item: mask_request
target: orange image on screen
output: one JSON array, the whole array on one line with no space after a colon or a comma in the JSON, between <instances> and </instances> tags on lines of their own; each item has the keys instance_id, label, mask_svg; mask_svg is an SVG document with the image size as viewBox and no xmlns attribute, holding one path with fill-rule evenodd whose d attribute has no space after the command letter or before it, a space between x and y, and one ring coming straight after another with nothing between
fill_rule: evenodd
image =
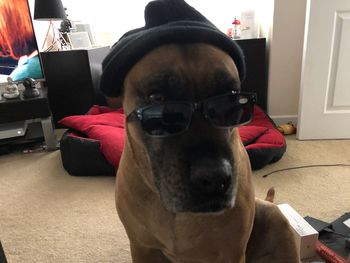
<instances>
[{"instance_id":1,"label":"orange image on screen","mask_svg":"<svg viewBox=\"0 0 350 263\"><path fill-rule=\"evenodd\" d=\"M0 0L0 58L11 58L18 61L20 57L25 55L29 55L36 50L36 42L34 38L33 39L34 34L31 22L31 16L30 18L29 8L26 0Z\"/></svg>"}]
</instances>

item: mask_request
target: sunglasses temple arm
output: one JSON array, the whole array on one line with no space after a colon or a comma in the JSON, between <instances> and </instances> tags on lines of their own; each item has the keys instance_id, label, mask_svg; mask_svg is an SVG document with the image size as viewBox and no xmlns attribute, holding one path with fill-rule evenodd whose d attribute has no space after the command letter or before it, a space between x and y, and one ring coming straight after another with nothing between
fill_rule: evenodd
<instances>
[{"instance_id":1,"label":"sunglasses temple arm","mask_svg":"<svg viewBox=\"0 0 350 263\"><path fill-rule=\"evenodd\" d=\"M128 123L129 122L139 120L139 119L135 111L132 112L128 115L126 119Z\"/></svg>"}]
</instances>

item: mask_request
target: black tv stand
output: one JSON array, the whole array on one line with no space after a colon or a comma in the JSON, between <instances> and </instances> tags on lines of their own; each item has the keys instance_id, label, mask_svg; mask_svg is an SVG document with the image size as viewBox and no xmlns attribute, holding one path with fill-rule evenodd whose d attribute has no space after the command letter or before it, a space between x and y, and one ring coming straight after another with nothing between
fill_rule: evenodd
<instances>
[{"instance_id":1,"label":"black tv stand","mask_svg":"<svg viewBox=\"0 0 350 263\"><path fill-rule=\"evenodd\" d=\"M40 96L35 98L23 98L23 91L20 91L20 97L17 99L8 99L2 98L0 101L0 124L2 124L2 128L6 127L6 124L17 122L25 121L27 125L34 123L40 123L42 128L43 133L48 150L57 150L57 142L54 130L51 113L47 97L47 91L46 87L38 89L40 90ZM3 88L0 88L0 93L3 93ZM11 141L11 138L7 138L6 140Z\"/></svg>"}]
</instances>

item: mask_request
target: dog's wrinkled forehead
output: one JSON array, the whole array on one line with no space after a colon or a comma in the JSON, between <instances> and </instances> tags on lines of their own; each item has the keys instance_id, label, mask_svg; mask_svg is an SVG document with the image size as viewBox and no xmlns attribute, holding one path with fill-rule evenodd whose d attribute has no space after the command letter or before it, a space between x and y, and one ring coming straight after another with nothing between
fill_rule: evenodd
<instances>
[{"instance_id":1,"label":"dog's wrinkled forehead","mask_svg":"<svg viewBox=\"0 0 350 263\"><path fill-rule=\"evenodd\" d=\"M103 72L101 78L100 88L105 95L111 97L120 97L126 75L130 70L136 64L146 55L153 50L162 45L173 44L206 43L215 46L225 52L234 62L238 71L240 82L245 78L245 64L242 51L236 43L217 28L201 14L182 0L156 0L148 4L145 9L145 27L132 30L123 35L117 43L113 47L103 62Z\"/></svg>"}]
</instances>

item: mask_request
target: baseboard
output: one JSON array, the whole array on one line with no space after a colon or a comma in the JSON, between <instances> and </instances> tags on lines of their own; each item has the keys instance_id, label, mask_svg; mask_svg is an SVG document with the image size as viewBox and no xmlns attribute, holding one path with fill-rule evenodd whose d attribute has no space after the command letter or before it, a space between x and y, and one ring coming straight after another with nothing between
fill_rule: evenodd
<instances>
[{"instance_id":1,"label":"baseboard","mask_svg":"<svg viewBox=\"0 0 350 263\"><path fill-rule=\"evenodd\" d=\"M285 124L289 122L291 122L295 125L297 125L298 117L297 115L280 115L276 116L270 116L270 118L277 124L275 125Z\"/></svg>"}]
</instances>

